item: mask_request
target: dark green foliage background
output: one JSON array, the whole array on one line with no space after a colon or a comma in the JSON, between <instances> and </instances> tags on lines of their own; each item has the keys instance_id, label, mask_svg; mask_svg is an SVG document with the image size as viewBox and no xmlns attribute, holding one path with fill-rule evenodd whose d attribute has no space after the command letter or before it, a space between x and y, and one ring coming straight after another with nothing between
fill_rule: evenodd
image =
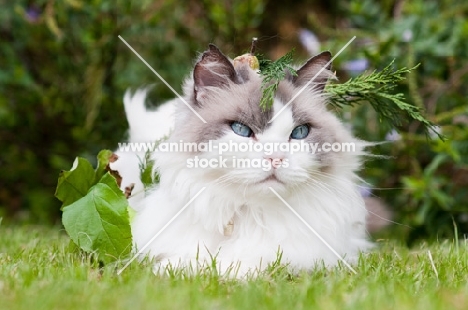
<instances>
[{"instance_id":1,"label":"dark green foliage background","mask_svg":"<svg viewBox=\"0 0 468 310\"><path fill-rule=\"evenodd\" d=\"M362 174L375 188L372 193L383 198L396 213L395 220L407 226L395 226L391 231L394 235L411 241L423 237L451 237L468 233L468 104L468 4L464 1L369 1L296 1L280 4L268 0L237 1L194 0L188 1L109 1L103 0L21 1L1 1L0 20L0 215L6 221L41 223L56 223L60 216L60 204L53 196L59 172L70 168L74 158L81 155L93 162L100 149L112 149L124 139L127 126L121 100L126 89L155 83L150 100L156 104L174 96L118 38L119 34L136 49L169 83L180 90L180 83L189 72L194 60L212 41L232 58L249 50L251 36L259 36L258 52L276 60L295 46L297 61L307 58L297 39L298 28L308 28L319 36L323 48L336 53L354 34L358 39L333 63L342 82L353 75L340 69L346 61L366 57L370 63L369 70L382 69L395 58L395 67L421 65L399 89L414 104L426 109L428 119L439 124L447 138L446 142L425 137L418 123L411 123L401 127L401 140L373 148L372 153L392 156L392 158L368 160ZM391 129L379 122L379 118L368 105L340 111L345 121L350 122L359 137L372 141L383 141Z\"/></svg>"}]
</instances>

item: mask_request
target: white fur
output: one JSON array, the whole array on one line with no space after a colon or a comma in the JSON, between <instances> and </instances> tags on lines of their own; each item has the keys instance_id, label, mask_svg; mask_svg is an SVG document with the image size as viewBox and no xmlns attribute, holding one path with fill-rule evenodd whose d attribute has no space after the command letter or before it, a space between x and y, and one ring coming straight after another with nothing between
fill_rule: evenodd
<instances>
[{"instance_id":1,"label":"white fur","mask_svg":"<svg viewBox=\"0 0 468 310\"><path fill-rule=\"evenodd\" d=\"M148 245L144 252L157 259L159 266L173 265L184 266L208 263L215 257L220 271L224 272L235 264L239 269L236 276L240 277L250 271L260 270L276 260L278 251L282 251L282 263L289 264L292 271L312 268L321 261L328 266L336 265L338 259L268 188L273 187L346 261L355 262L360 251L367 249L370 245L366 239L365 226L366 210L356 184L357 178L353 171L358 165L358 149L356 154L350 154L345 164L331 175L317 173L312 180L309 173L316 169L314 161L310 159L310 154L282 154L289 159L290 168L275 170L276 177L289 186L273 181L259 183L273 172L260 169L187 169L186 160L194 156L186 153L155 153L154 157L161 176L161 182L141 200L131 202L133 207L139 210L132 224L132 235L137 249L142 249L164 225L204 187L206 188L176 220ZM174 101L168 102L155 112L145 112L143 108L144 93L140 91L132 97L126 95L125 106L130 126L130 141L145 140L153 141L167 135L172 130ZM258 143L287 141L294 126L291 109L286 109L265 132L257 137ZM127 161L128 154L117 153L122 159L119 170L125 182L138 182L134 159ZM232 140L242 142L245 138L229 132L217 142ZM253 159L263 155L255 153L234 153L224 154ZM231 235L226 235L222 232L231 220L235 224ZM218 152L197 154L205 158L217 158ZM274 107L277 112L281 104L276 102Z\"/></svg>"},{"instance_id":2,"label":"white fur","mask_svg":"<svg viewBox=\"0 0 468 310\"><path fill-rule=\"evenodd\" d=\"M175 99L167 102L158 107L155 111L148 111L145 106L145 102L148 89L138 89L133 95L128 89L124 96L124 105L127 118L129 124L128 143L153 143L168 136L173 129L174 125L174 114L176 105L179 100ZM122 177L121 188L123 190L131 184L134 184L133 193L129 201L132 206L134 201L143 197L144 187L140 177L140 165L145 157L145 150L131 152L121 149L119 149L114 152L120 159L110 164L111 169L119 171L120 176Z\"/></svg>"}]
</instances>

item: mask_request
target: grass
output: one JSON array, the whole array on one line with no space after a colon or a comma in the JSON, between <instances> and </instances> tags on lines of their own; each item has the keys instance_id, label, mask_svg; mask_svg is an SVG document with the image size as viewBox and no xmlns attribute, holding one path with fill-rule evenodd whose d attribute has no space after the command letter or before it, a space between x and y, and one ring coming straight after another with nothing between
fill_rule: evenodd
<instances>
[{"instance_id":1,"label":"grass","mask_svg":"<svg viewBox=\"0 0 468 310\"><path fill-rule=\"evenodd\" d=\"M388 309L465 309L468 304L468 250L466 239L457 244L451 241L420 245L410 250L391 241L382 241L375 252L363 255L356 269L358 274L354 275L343 267L330 270L318 269L313 272L291 277L281 269L257 279L246 281L224 280L209 272L195 277L187 278L180 273L164 277L153 275L148 264L134 263L119 276L115 275L117 265L100 267L90 256L70 251L68 236L58 228L27 226L10 226L0 225L0 309L205 309Z\"/></svg>"}]
</instances>

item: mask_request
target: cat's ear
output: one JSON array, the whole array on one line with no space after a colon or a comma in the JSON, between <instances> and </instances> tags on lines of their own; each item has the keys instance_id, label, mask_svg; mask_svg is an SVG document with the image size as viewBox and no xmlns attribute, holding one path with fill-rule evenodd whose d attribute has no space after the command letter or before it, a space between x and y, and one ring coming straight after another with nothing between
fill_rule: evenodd
<instances>
[{"instance_id":1,"label":"cat's ear","mask_svg":"<svg viewBox=\"0 0 468 310\"><path fill-rule=\"evenodd\" d=\"M201 99L205 96L207 87L222 87L232 82L237 83L237 75L232 63L215 45L209 43L209 49L204 52L196 64L193 73L195 98L197 101Z\"/></svg>"},{"instance_id":2,"label":"cat's ear","mask_svg":"<svg viewBox=\"0 0 468 310\"><path fill-rule=\"evenodd\" d=\"M295 85L299 87L303 86L311 80L313 81L309 84L316 89L322 91L327 83L328 79L334 76L331 72L331 61L330 61L332 57L330 51L326 51L309 59L301 68L296 71L297 76L292 77L292 81Z\"/></svg>"}]
</instances>

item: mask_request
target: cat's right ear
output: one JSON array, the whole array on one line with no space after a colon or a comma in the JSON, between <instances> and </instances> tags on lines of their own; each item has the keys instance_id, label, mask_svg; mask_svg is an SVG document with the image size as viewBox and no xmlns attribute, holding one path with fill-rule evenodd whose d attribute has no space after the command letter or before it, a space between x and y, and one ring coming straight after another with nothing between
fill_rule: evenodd
<instances>
[{"instance_id":1,"label":"cat's right ear","mask_svg":"<svg viewBox=\"0 0 468 310\"><path fill-rule=\"evenodd\" d=\"M238 84L236 72L230 60L213 44L209 44L209 49L204 52L196 64L193 72L195 101L199 102L206 96L207 90L211 87L223 87L233 82Z\"/></svg>"}]
</instances>

